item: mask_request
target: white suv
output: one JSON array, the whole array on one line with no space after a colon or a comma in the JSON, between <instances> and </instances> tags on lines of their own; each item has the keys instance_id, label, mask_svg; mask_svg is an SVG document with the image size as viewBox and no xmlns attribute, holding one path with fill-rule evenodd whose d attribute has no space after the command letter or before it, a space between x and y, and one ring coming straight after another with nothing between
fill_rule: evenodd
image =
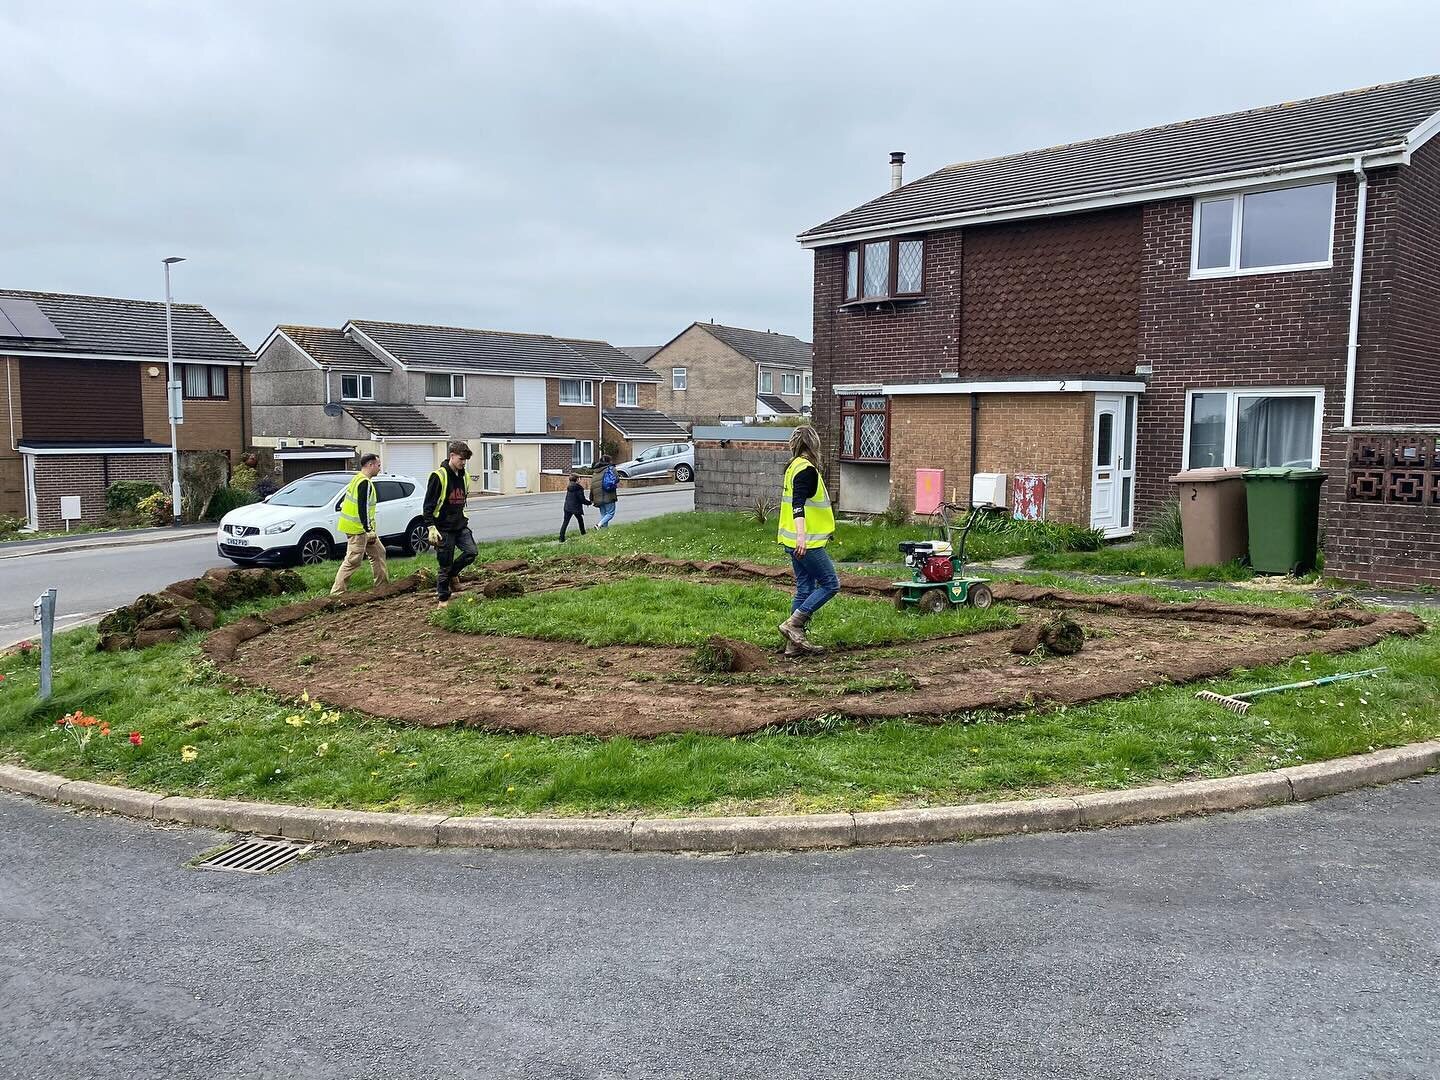
<instances>
[{"instance_id":1,"label":"white suv","mask_svg":"<svg viewBox=\"0 0 1440 1080\"><path fill-rule=\"evenodd\" d=\"M348 538L336 528L343 492L353 473L323 472L310 474L296 480L259 503L238 508L223 516L216 534L219 555L241 565L318 564L342 554ZM375 477L378 531L383 542L403 548L407 554L418 554L428 547L427 530L423 517L424 486L414 478L383 473Z\"/></svg>"}]
</instances>

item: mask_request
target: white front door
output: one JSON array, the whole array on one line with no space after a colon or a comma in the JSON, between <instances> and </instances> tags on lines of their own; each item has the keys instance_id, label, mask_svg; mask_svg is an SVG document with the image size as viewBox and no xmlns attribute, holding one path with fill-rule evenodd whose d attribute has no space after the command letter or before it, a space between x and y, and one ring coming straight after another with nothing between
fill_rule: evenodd
<instances>
[{"instance_id":1,"label":"white front door","mask_svg":"<svg viewBox=\"0 0 1440 1080\"><path fill-rule=\"evenodd\" d=\"M501 475L502 459L501 443L487 441L482 443L482 482L483 490L487 492L499 493L503 491L503 480Z\"/></svg>"},{"instance_id":2,"label":"white front door","mask_svg":"<svg viewBox=\"0 0 1440 1080\"><path fill-rule=\"evenodd\" d=\"M1138 395L1097 395L1095 399L1092 451L1092 499L1091 526L1110 538L1133 534L1136 423L1138 404Z\"/></svg>"}]
</instances>

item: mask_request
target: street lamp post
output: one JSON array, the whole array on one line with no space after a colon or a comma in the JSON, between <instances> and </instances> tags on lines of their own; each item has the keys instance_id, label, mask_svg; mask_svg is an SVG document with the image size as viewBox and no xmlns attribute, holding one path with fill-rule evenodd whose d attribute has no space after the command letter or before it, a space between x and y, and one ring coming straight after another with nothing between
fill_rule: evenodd
<instances>
[{"instance_id":1,"label":"street lamp post","mask_svg":"<svg viewBox=\"0 0 1440 1080\"><path fill-rule=\"evenodd\" d=\"M163 259L165 278L165 303L167 358L167 406L171 444L172 486L172 510L173 524L178 527L181 523L181 487L178 454L177 425L183 423L182 406L183 395L181 384L176 380L173 349L171 278L171 266L186 260L182 257L168 257Z\"/></svg>"}]
</instances>

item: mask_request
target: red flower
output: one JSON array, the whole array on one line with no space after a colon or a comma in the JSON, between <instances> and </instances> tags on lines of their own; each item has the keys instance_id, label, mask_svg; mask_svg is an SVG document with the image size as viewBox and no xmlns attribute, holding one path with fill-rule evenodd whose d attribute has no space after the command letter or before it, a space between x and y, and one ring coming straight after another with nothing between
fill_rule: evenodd
<instances>
[{"instance_id":1,"label":"red flower","mask_svg":"<svg viewBox=\"0 0 1440 1080\"><path fill-rule=\"evenodd\" d=\"M129 736L129 740L131 744L138 747L143 743L143 736L138 732L131 732Z\"/></svg>"}]
</instances>

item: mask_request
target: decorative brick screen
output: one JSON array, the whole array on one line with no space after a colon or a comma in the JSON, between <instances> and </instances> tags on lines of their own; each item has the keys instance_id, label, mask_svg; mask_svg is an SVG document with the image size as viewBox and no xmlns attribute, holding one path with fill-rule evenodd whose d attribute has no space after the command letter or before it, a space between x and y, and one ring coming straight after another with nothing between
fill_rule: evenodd
<instances>
[{"instance_id":1,"label":"decorative brick screen","mask_svg":"<svg viewBox=\"0 0 1440 1080\"><path fill-rule=\"evenodd\" d=\"M1348 441L1346 501L1422 506L1440 506L1440 434L1377 434L1351 435Z\"/></svg>"},{"instance_id":2,"label":"decorative brick screen","mask_svg":"<svg viewBox=\"0 0 1440 1080\"><path fill-rule=\"evenodd\" d=\"M1326 575L1352 581L1400 589L1440 585L1440 430L1396 427L1347 433L1345 497L1328 503L1325 513Z\"/></svg>"}]
</instances>

